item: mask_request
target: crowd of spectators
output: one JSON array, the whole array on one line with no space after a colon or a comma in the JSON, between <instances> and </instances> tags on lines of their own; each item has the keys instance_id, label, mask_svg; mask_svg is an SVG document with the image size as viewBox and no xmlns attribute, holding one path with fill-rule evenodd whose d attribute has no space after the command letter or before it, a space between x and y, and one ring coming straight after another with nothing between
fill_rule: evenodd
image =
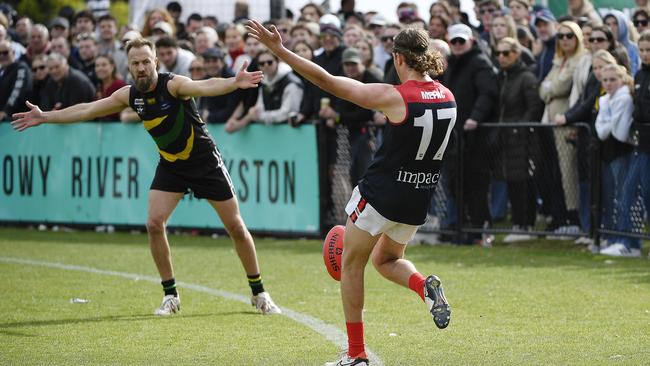
<instances>
[{"instance_id":1,"label":"crowd of spectators","mask_svg":"<svg viewBox=\"0 0 650 366\"><path fill-rule=\"evenodd\" d=\"M476 0L474 9L480 24L471 25L458 0L437 0L427 10L405 1L396 7L398 22L388 22L384 13L355 11L354 0L342 0L339 13L328 13L316 3L306 3L298 14L265 21L265 26L276 25L285 46L333 74L369 83L400 83L392 61L393 37L407 26L427 29L431 45L445 57L446 71L441 75L431 75L455 93L458 109L455 132L448 149L443 170L447 198L443 227L453 227L456 210L474 227L486 227L505 216L505 207L511 206L512 233L504 238L509 242L532 239L531 231L541 216L556 237L590 232L589 194L594 178L601 182L602 199L601 227L633 233L644 224L630 213L650 208L650 61L650 11L646 0L637 0L638 8L628 12L611 9L598 12L589 0L567 0L568 13L560 17L530 0ZM246 63L249 70L263 70L265 77L259 88L197 100L200 112L206 123L223 123L227 132L235 133L252 123L271 124L288 123L295 127L307 122L320 124L319 138L328 150L320 162L330 168L336 161L337 129L346 128L351 152L350 185L356 186L381 141L382 128L388 120L380 113L362 108L328 94L298 75L247 33L243 23L249 18L247 1L237 0L233 19L222 20L208 14L192 13L181 22L183 8L177 1L148 11L143 25L118 27L117 20L108 13L97 17L93 11L63 12L44 26L3 4L0 16L0 120L10 120L13 113L23 111L27 99L48 111L104 97L132 82L124 49L127 41L141 36L154 40L161 70L198 79L233 76ZM608 235L604 254L640 256L640 240ZM590 141L596 137L600 143L601 177L591 177ZM482 128L488 122L504 124L530 122L549 128L515 126L508 128ZM133 122L139 117L128 109L105 120ZM463 242L481 241L484 237L469 235ZM463 207L455 207L458 192L463 195ZM460 188L455 178L461 171L465 177ZM586 124L589 128L575 128L576 123Z\"/></svg>"}]
</instances>

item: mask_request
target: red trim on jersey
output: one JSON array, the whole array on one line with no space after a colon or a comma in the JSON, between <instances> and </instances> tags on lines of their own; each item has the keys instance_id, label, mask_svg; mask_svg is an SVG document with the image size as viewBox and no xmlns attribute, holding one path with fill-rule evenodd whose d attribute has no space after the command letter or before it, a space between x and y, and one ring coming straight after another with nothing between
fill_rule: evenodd
<instances>
[{"instance_id":1,"label":"red trim on jersey","mask_svg":"<svg viewBox=\"0 0 650 366\"><path fill-rule=\"evenodd\" d=\"M355 209L349 217L354 224L357 221L358 217L364 210L366 206L367 202L363 196L359 201L356 208Z\"/></svg>"},{"instance_id":2,"label":"red trim on jersey","mask_svg":"<svg viewBox=\"0 0 650 366\"><path fill-rule=\"evenodd\" d=\"M436 81L423 81L409 80L404 83L393 87L402 95L402 96L406 109L406 115L402 121L396 122L388 120L392 125L400 125L408 118L409 114L408 103L443 103L455 100L453 94L443 85ZM426 92L431 98L424 98Z\"/></svg>"}]
</instances>

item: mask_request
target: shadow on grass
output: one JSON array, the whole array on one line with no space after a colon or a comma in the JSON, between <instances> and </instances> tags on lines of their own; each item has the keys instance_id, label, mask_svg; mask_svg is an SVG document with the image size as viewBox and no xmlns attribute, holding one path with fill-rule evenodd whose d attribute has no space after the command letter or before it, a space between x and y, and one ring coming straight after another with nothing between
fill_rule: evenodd
<instances>
[{"instance_id":1,"label":"shadow on grass","mask_svg":"<svg viewBox=\"0 0 650 366\"><path fill-rule=\"evenodd\" d=\"M127 322L148 320L158 321L168 317L162 317L151 314L139 314L135 315L119 315L98 317L86 318L62 319L4 323L0 323L0 333L23 335L23 333L6 330L12 328L36 327L53 326L76 324L111 322ZM210 313L203 314L177 315L173 317L182 319L195 318L225 317L239 315L251 315L258 316L256 312L234 311Z\"/></svg>"}]
</instances>

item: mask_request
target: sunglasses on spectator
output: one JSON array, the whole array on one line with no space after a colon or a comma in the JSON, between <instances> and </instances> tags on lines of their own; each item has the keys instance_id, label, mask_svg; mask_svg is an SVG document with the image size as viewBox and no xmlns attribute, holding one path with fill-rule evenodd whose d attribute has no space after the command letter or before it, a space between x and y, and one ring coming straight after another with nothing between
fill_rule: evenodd
<instances>
[{"instance_id":1,"label":"sunglasses on spectator","mask_svg":"<svg viewBox=\"0 0 650 366\"><path fill-rule=\"evenodd\" d=\"M33 72L37 72L37 71L46 69L46 66L44 65L40 65L38 66L33 66L32 69Z\"/></svg>"},{"instance_id":2,"label":"sunglasses on spectator","mask_svg":"<svg viewBox=\"0 0 650 366\"><path fill-rule=\"evenodd\" d=\"M642 27L648 26L649 22L648 18L643 20L634 20L633 23L635 27L644 26Z\"/></svg>"},{"instance_id":3,"label":"sunglasses on spectator","mask_svg":"<svg viewBox=\"0 0 650 366\"><path fill-rule=\"evenodd\" d=\"M259 65L262 66L268 65L269 66L274 65L272 64L276 61L272 60L267 60L269 61L259 61Z\"/></svg>"},{"instance_id":4,"label":"sunglasses on spectator","mask_svg":"<svg viewBox=\"0 0 650 366\"><path fill-rule=\"evenodd\" d=\"M394 37L392 36L382 36L381 39L382 42L393 41L394 39Z\"/></svg>"},{"instance_id":5,"label":"sunglasses on spectator","mask_svg":"<svg viewBox=\"0 0 650 366\"><path fill-rule=\"evenodd\" d=\"M576 36L572 33L557 33L557 38L561 40L563 39L570 40L574 38Z\"/></svg>"},{"instance_id":6,"label":"sunglasses on spectator","mask_svg":"<svg viewBox=\"0 0 650 366\"><path fill-rule=\"evenodd\" d=\"M497 50L493 52L496 57L504 56L505 57L509 57L509 56L511 52L510 50L500 51Z\"/></svg>"},{"instance_id":7,"label":"sunglasses on spectator","mask_svg":"<svg viewBox=\"0 0 650 366\"><path fill-rule=\"evenodd\" d=\"M463 38L458 37L451 40L450 43L453 45L459 45L457 44L464 45L466 42L467 41Z\"/></svg>"},{"instance_id":8,"label":"sunglasses on spectator","mask_svg":"<svg viewBox=\"0 0 650 366\"><path fill-rule=\"evenodd\" d=\"M590 37L589 40L590 43L599 43L607 41L607 38L599 37Z\"/></svg>"},{"instance_id":9,"label":"sunglasses on spectator","mask_svg":"<svg viewBox=\"0 0 650 366\"><path fill-rule=\"evenodd\" d=\"M79 43L79 41L90 40L94 40L96 39L94 35L91 33L82 33L78 35L76 39Z\"/></svg>"},{"instance_id":10,"label":"sunglasses on spectator","mask_svg":"<svg viewBox=\"0 0 650 366\"><path fill-rule=\"evenodd\" d=\"M484 14L488 13L492 14L496 12L498 10L495 8L488 8L486 9L480 9L479 12L480 15L484 15Z\"/></svg>"},{"instance_id":11,"label":"sunglasses on spectator","mask_svg":"<svg viewBox=\"0 0 650 366\"><path fill-rule=\"evenodd\" d=\"M204 71L204 68L202 67L190 67L189 70L191 72Z\"/></svg>"}]
</instances>

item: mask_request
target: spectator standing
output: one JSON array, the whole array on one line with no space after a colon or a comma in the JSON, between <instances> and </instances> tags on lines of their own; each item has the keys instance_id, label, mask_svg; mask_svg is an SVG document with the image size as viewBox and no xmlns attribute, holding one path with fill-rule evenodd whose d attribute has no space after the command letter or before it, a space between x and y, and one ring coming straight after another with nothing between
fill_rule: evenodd
<instances>
[{"instance_id":1,"label":"spectator standing","mask_svg":"<svg viewBox=\"0 0 650 366\"><path fill-rule=\"evenodd\" d=\"M203 56L198 56L191 62L190 67L190 78L193 80L204 80L207 75L205 68Z\"/></svg>"},{"instance_id":2,"label":"spectator standing","mask_svg":"<svg viewBox=\"0 0 650 366\"><path fill-rule=\"evenodd\" d=\"M486 42L489 42L489 36L492 23L494 17L501 15L502 13L500 0L479 0L478 3L478 12L480 23L479 31L480 39Z\"/></svg>"},{"instance_id":3,"label":"spectator standing","mask_svg":"<svg viewBox=\"0 0 650 366\"><path fill-rule=\"evenodd\" d=\"M471 29L465 24L456 24L448 28L452 55L449 60L448 67L443 77L443 85L447 86L456 97L458 115L455 127L457 137L463 135L464 147L461 166L457 164L458 137L452 138L446 154L445 164L449 174L449 183L455 185L457 175L463 168L465 179L462 187L465 207L461 208L464 216L468 218L470 224L476 228L482 228L491 220L488 205L488 189L490 181L489 160L486 151L487 140L484 132L477 128L479 123L493 121L498 98L497 79L496 71L488 57L480 49ZM470 243L481 241L480 237L473 237L462 242ZM453 187L450 190L454 196L458 191ZM487 245L486 241L480 243Z\"/></svg>"},{"instance_id":4,"label":"spectator standing","mask_svg":"<svg viewBox=\"0 0 650 366\"><path fill-rule=\"evenodd\" d=\"M146 17L143 28L141 33L143 37L152 37L153 33L154 26L160 22L165 22L169 24L172 30L170 37L171 36L175 36L176 30L173 25L175 24L174 20L167 10L162 8L157 8L150 11ZM190 21L188 18L188 23ZM188 31L189 33L189 26Z\"/></svg>"},{"instance_id":5,"label":"spectator standing","mask_svg":"<svg viewBox=\"0 0 650 366\"><path fill-rule=\"evenodd\" d=\"M650 29L649 22L650 24L650 9L646 8L640 8L635 11L632 18L634 27L635 26L638 33L641 34L646 30Z\"/></svg>"},{"instance_id":6,"label":"spectator standing","mask_svg":"<svg viewBox=\"0 0 650 366\"><path fill-rule=\"evenodd\" d=\"M235 110L240 99L236 91L230 93L216 96L201 97L200 102L201 107L204 111L203 119L209 123L226 123ZM229 78L235 75L231 69L226 66L224 53L220 49L213 47L205 51L202 56L204 60L207 75L206 80L213 77L222 78Z\"/></svg>"},{"instance_id":7,"label":"spectator standing","mask_svg":"<svg viewBox=\"0 0 650 366\"><path fill-rule=\"evenodd\" d=\"M47 55L40 55L35 57L32 63L32 89L28 100L33 103L41 103L41 91L50 79L47 66Z\"/></svg>"},{"instance_id":8,"label":"spectator standing","mask_svg":"<svg viewBox=\"0 0 650 366\"><path fill-rule=\"evenodd\" d=\"M548 157L545 163L551 173L542 179L549 179L549 184L539 184L550 190L542 197L547 209L553 210L551 214L553 221L551 228L559 234L575 234L579 233L578 199L577 152L575 146L575 132L572 128L553 129L553 136L554 144L549 140L545 141L543 150ZM540 86L540 96L546 104L542 123L551 123L557 115L565 113L569 108L569 100L574 72L585 51L583 46L582 31L575 22L565 21L560 24L557 34L557 41L553 67ZM558 193L563 193L564 197L559 197ZM559 175L556 167L559 162ZM553 155L557 152L557 159Z\"/></svg>"},{"instance_id":9,"label":"spectator standing","mask_svg":"<svg viewBox=\"0 0 650 366\"><path fill-rule=\"evenodd\" d=\"M627 51L630 61L630 66L631 74L635 75L639 68L640 63L639 52L637 45L633 43L631 33L634 29L629 29L629 22L627 16L620 11L611 9L608 14L605 15L604 20L611 30L614 35L614 37Z\"/></svg>"},{"instance_id":10,"label":"spectator standing","mask_svg":"<svg viewBox=\"0 0 650 366\"><path fill-rule=\"evenodd\" d=\"M2 24L0 24L0 41L8 40L10 43L14 51L14 56L16 59L20 59L24 53L25 53L26 49L23 45L10 39L7 35L7 28Z\"/></svg>"},{"instance_id":11,"label":"spectator standing","mask_svg":"<svg viewBox=\"0 0 650 366\"><path fill-rule=\"evenodd\" d=\"M162 37L155 42L157 56L161 63L160 68L160 72L170 72L179 75L190 76L190 64L195 57L193 53L179 47L175 39L170 37Z\"/></svg>"},{"instance_id":12,"label":"spectator standing","mask_svg":"<svg viewBox=\"0 0 650 366\"><path fill-rule=\"evenodd\" d=\"M68 39L70 35L70 24L67 18L59 17L55 17L49 24L49 33L51 40L58 37L62 37Z\"/></svg>"},{"instance_id":13,"label":"spectator standing","mask_svg":"<svg viewBox=\"0 0 650 366\"><path fill-rule=\"evenodd\" d=\"M72 22L74 26L73 26L71 35L74 41L75 37L80 34L85 33L91 33L95 32L96 22L96 18L90 10L86 9L80 11L75 14Z\"/></svg>"},{"instance_id":14,"label":"spectator standing","mask_svg":"<svg viewBox=\"0 0 650 366\"><path fill-rule=\"evenodd\" d=\"M448 17L443 14L433 15L430 17L427 30L430 38L435 39L447 40L447 28L451 25L451 21Z\"/></svg>"},{"instance_id":15,"label":"spectator standing","mask_svg":"<svg viewBox=\"0 0 650 366\"><path fill-rule=\"evenodd\" d=\"M227 66L232 70L238 70L246 63L250 63L250 59L246 53L245 50L244 34L246 33L244 26L240 24L235 24L226 28L224 41L227 49L226 62Z\"/></svg>"},{"instance_id":16,"label":"spectator standing","mask_svg":"<svg viewBox=\"0 0 650 366\"><path fill-rule=\"evenodd\" d=\"M94 100L96 93L96 89L87 77L80 71L70 68L65 57L57 53L53 53L48 56L47 61L48 71L50 75L50 79L41 92L41 99L43 110L47 111L60 109L80 103L90 102Z\"/></svg>"},{"instance_id":17,"label":"spectator standing","mask_svg":"<svg viewBox=\"0 0 650 366\"><path fill-rule=\"evenodd\" d=\"M374 61L377 66L385 72L387 65L387 61L392 60L393 42L394 37L400 32L401 28L398 24L387 24L383 32L379 38L381 44L374 47Z\"/></svg>"},{"instance_id":18,"label":"spectator standing","mask_svg":"<svg viewBox=\"0 0 650 366\"><path fill-rule=\"evenodd\" d=\"M13 113L22 112L27 110L25 103L32 89L32 73L29 66L23 62L16 59L12 44L7 40L2 40L0 43L0 121L10 121Z\"/></svg>"},{"instance_id":19,"label":"spectator standing","mask_svg":"<svg viewBox=\"0 0 650 366\"><path fill-rule=\"evenodd\" d=\"M195 33L194 42L194 50L196 55L201 55L209 48L213 47L217 47L219 39L216 30L212 28L208 27L202 27Z\"/></svg>"},{"instance_id":20,"label":"spectator standing","mask_svg":"<svg viewBox=\"0 0 650 366\"><path fill-rule=\"evenodd\" d=\"M300 9L301 17L305 20L314 22L319 24L320 19L324 14L324 10L320 6L313 2L309 2Z\"/></svg>"},{"instance_id":21,"label":"spectator standing","mask_svg":"<svg viewBox=\"0 0 650 366\"><path fill-rule=\"evenodd\" d=\"M364 38L364 34L365 32L361 26L355 25L347 25L343 33L343 42L346 47L353 47L360 40Z\"/></svg>"},{"instance_id":22,"label":"spectator standing","mask_svg":"<svg viewBox=\"0 0 650 366\"><path fill-rule=\"evenodd\" d=\"M20 60L31 66L31 63L35 56L42 54L48 54L50 50L49 33L48 29L42 24L36 24L31 28L30 39L29 44L25 52Z\"/></svg>"},{"instance_id":23,"label":"spectator standing","mask_svg":"<svg viewBox=\"0 0 650 366\"><path fill-rule=\"evenodd\" d=\"M98 55L97 39L94 33L82 33L77 36L77 42L79 46L79 55L81 62L81 70L95 86L100 82L95 73L95 60Z\"/></svg>"},{"instance_id":24,"label":"spectator standing","mask_svg":"<svg viewBox=\"0 0 650 366\"><path fill-rule=\"evenodd\" d=\"M99 38L97 43L98 49L98 53L102 55L110 55L116 64L118 73L123 77L128 74L128 64L125 51L121 49L121 45L117 38L118 31L116 19L112 15L109 14L102 16L98 19L99 33Z\"/></svg>"},{"instance_id":25,"label":"spectator standing","mask_svg":"<svg viewBox=\"0 0 650 366\"><path fill-rule=\"evenodd\" d=\"M371 41L364 39L360 39L354 46L360 53L362 62L365 70L369 72L379 80L383 80L384 75L382 69L378 68L375 64L373 59L374 55Z\"/></svg>"},{"instance_id":26,"label":"spectator standing","mask_svg":"<svg viewBox=\"0 0 650 366\"><path fill-rule=\"evenodd\" d=\"M494 16L492 22L490 29L490 38L489 40L490 48L489 48L493 63L496 65L500 64L494 53L500 40L506 37L517 39L517 34L516 25L512 16L507 14L503 15ZM522 47L518 48L519 58L527 67L534 67L535 63L534 55L527 49Z\"/></svg>"},{"instance_id":27,"label":"spectator standing","mask_svg":"<svg viewBox=\"0 0 650 366\"><path fill-rule=\"evenodd\" d=\"M114 92L127 85L117 74L117 70L115 62L111 56L107 55L99 55L95 61L95 73L99 81L97 85L97 95L96 100L105 98L113 94ZM99 121L107 121L112 122L119 121L120 117L119 113L118 113L98 118Z\"/></svg>"},{"instance_id":28,"label":"spectator standing","mask_svg":"<svg viewBox=\"0 0 650 366\"><path fill-rule=\"evenodd\" d=\"M520 25L525 26L532 30L533 28L531 23L530 25L530 16L532 9L531 5L530 0L510 0L508 3L510 14L513 18L515 22L518 26Z\"/></svg>"},{"instance_id":29,"label":"spectator standing","mask_svg":"<svg viewBox=\"0 0 650 366\"><path fill-rule=\"evenodd\" d=\"M537 139L537 130L523 127L501 128L499 143L501 147L499 153L502 169L501 174L507 183L507 190L512 212L513 233L506 236L503 242L516 242L535 238L526 232L534 227L536 216L536 200L533 176L539 159L539 147ZM498 109L498 123L510 123L539 121L544 107L538 93L539 84L534 74L521 59L521 46L514 38L506 37L499 41L495 50L495 55L499 63L500 69L498 76L499 96Z\"/></svg>"},{"instance_id":30,"label":"spectator standing","mask_svg":"<svg viewBox=\"0 0 650 366\"><path fill-rule=\"evenodd\" d=\"M60 37L53 38L50 43L51 45L50 49L52 53L59 53L66 57L69 66L78 70L82 70L82 65L76 58L72 56L71 51L70 45L67 39L63 37L59 36Z\"/></svg>"},{"instance_id":31,"label":"spectator standing","mask_svg":"<svg viewBox=\"0 0 650 366\"><path fill-rule=\"evenodd\" d=\"M641 34L638 44L642 63L641 68L635 77L635 87L633 121L638 132L638 144L631 158L630 167L626 175L622 190L622 198L618 206L616 227L618 231L631 232L644 224L641 219L634 220L632 216L632 209L636 205L639 195L643 199L646 221L650 215L650 90L650 30L646 30ZM611 249L607 248L603 254L610 255L618 255L635 254L641 250L641 242L639 238L621 237L616 240L614 245L619 244Z\"/></svg>"},{"instance_id":32,"label":"spectator standing","mask_svg":"<svg viewBox=\"0 0 650 366\"><path fill-rule=\"evenodd\" d=\"M598 137L601 141L601 195L602 209L601 228L613 230L617 221L616 202L622 202L623 190L623 181L628 171L633 148L629 143L630 131L634 106L632 95L633 81L623 66L617 65L607 65L602 70L602 85L607 93L599 99L600 107L596 121L595 127ZM614 243L600 251L603 254L619 256L640 256L640 248L630 248L620 243Z\"/></svg>"},{"instance_id":33,"label":"spectator standing","mask_svg":"<svg viewBox=\"0 0 650 366\"><path fill-rule=\"evenodd\" d=\"M34 25L30 17L25 16L19 16L15 22L15 31L16 37L15 41L19 42L21 44L25 47L29 46L31 32Z\"/></svg>"},{"instance_id":34,"label":"spectator standing","mask_svg":"<svg viewBox=\"0 0 650 366\"><path fill-rule=\"evenodd\" d=\"M180 20L182 13L182 7L180 3L176 1L171 1L166 5L166 9L171 16L174 21L174 25L176 30L176 35L178 39L188 39L188 35L185 29L185 26Z\"/></svg>"},{"instance_id":35,"label":"spectator standing","mask_svg":"<svg viewBox=\"0 0 650 366\"><path fill-rule=\"evenodd\" d=\"M596 25L602 25L602 20L598 13L594 7L590 0L567 0L569 15L577 19L581 18L585 18L593 24Z\"/></svg>"},{"instance_id":36,"label":"spectator standing","mask_svg":"<svg viewBox=\"0 0 650 366\"><path fill-rule=\"evenodd\" d=\"M200 14L196 13L191 13L187 20L185 28L189 38L190 37L193 36L202 26L203 28L203 24L202 20L203 18Z\"/></svg>"},{"instance_id":37,"label":"spectator standing","mask_svg":"<svg viewBox=\"0 0 650 366\"><path fill-rule=\"evenodd\" d=\"M534 24L537 30L538 38L533 45L533 53L536 58L536 75L539 81L542 81L550 71L552 67L556 48L556 43L557 23L553 14L546 8L541 8L534 13Z\"/></svg>"}]
</instances>

